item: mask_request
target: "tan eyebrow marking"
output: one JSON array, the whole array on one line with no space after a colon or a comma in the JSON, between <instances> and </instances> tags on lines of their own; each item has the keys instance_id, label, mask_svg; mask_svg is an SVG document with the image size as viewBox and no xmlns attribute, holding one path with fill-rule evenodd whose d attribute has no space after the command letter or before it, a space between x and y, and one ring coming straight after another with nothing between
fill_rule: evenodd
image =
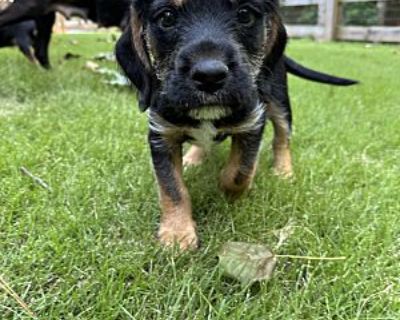
<instances>
[{"instance_id":1,"label":"tan eyebrow marking","mask_svg":"<svg viewBox=\"0 0 400 320\"><path fill-rule=\"evenodd\" d=\"M181 6L188 0L172 0L172 3L176 6Z\"/></svg>"}]
</instances>

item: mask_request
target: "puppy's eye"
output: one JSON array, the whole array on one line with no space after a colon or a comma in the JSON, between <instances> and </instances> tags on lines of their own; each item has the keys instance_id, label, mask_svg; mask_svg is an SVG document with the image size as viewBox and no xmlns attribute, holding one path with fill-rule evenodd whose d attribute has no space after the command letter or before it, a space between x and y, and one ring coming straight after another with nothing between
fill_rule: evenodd
<instances>
[{"instance_id":1,"label":"puppy's eye","mask_svg":"<svg viewBox=\"0 0 400 320\"><path fill-rule=\"evenodd\" d=\"M238 10L237 14L238 22L243 25L248 27L252 26L255 22L256 18L254 13L253 10L252 10L248 8L242 8Z\"/></svg>"},{"instance_id":2,"label":"puppy's eye","mask_svg":"<svg viewBox=\"0 0 400 320\"><path fill-rule=\"evenodd\" d=\"M177 19L176 15L173 11L169 10L167 10L163 12L158 16L158 22L159 26L163 29L168 29L172 28L176 25Z\"/></svg>"}]
</instances>

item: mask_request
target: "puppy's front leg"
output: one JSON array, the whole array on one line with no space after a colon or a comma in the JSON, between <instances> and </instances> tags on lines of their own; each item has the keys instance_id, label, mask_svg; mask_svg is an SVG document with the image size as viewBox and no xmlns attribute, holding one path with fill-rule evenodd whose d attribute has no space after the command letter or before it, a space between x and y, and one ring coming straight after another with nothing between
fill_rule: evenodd
<instances>
[{"instance_id":1,"label":"puppy's front leg","mask_svg":"<svg viewBox=\"0 0 400 320\"><path fill-rule=\"evenodd\" d=\"M159 192L160 204L162 213L160 227L158 233L159 240L163 245L170 246L178 244L182 250L198 247L198 240L196 232L196 226L192 217L192 213L190 197L187 189L183 182L182 171L182 146L180 142L164 138L158 134L150 132L149 139L151 150L153 164L159 188Z\"/></svg>"},{"instance_id":2,"label":"puppy's front leg","mask_svg":"<svg viewBox=\"0 0 400 320\"><path fill-rule=\"evenodd\" d=\"M230 198L235 199L242 195L251 185L256 171L259 151L263 132L263 128L261 128L252 132L243 134L237 134L232 137L232 143L230 155L228 163L221 173L220 182L220 187Z\"/></svg>"}]
</instances>

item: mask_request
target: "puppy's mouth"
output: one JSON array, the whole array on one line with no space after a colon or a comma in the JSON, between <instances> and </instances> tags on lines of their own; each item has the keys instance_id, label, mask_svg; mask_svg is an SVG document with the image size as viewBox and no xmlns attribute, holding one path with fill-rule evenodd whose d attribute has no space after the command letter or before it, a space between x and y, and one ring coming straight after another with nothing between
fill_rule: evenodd
<instances>
[{"instance_id":1,"label":"puppy's mouth","mask_svg":"<svg viewBox=\"0 0 400 320\"><path fill-rule=\"evenodd\" d=\"M228 107L224 106L212 105L205 105L207 106L203 106L192 109L189 112L189 116L194 119L196 120L200 120L209 121L218 120L229 116L232 115L232 109Z\"/></svg>"}]
</instances>

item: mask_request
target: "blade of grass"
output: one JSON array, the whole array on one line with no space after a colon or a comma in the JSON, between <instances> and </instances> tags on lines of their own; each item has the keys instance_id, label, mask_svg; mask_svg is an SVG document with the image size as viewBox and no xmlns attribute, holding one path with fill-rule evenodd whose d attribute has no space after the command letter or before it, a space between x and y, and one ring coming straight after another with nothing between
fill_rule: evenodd
<instances>
[{"instance_id":1,"label":"blade of grass","mask_svg":"<svg viewBox=\"0 0 400 320\"><path fill-rule=\"evenodd\" d=\"M28 315L35 319L37 318L35 314L32 312L28 306L19 296L8 284L0 274L0 288L2 289L16 301Z\"/></svg>"}]
</instances>

